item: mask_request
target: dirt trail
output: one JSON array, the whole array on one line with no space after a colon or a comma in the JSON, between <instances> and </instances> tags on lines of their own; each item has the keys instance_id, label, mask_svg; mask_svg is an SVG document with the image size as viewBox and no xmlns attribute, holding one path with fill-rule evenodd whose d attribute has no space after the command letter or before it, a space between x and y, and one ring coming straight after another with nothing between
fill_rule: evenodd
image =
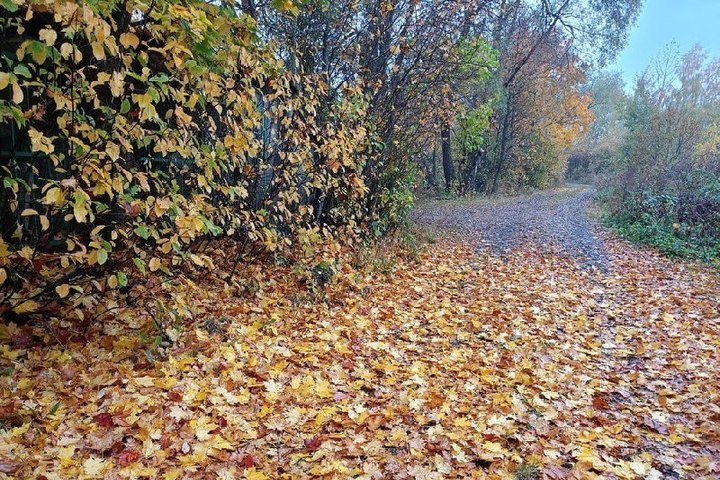
<instances>
[{"instance_id":1,"label":"dirt trail","mask_svg":"<svg viewBox=\"0 0 720 480\"><path fill-rule=\"evenodd\" d=\"M415 217L419 223L451 231L475 245L481 255L487 259L502 258L506 264L520 266L519 276L529 278L536 276L535 268L550 268L555 270L534 281L536 289L525 293L539 303L549 297L564 297L570 292L583 291L582 314L566 325L560 316L555 318L553 329L537 333L557 348L568 352L568 359L555 358L555 368L566 364L577 366L576 360L581 359L583 379L575 387L591 392L592 409L598 412L589 419L607 434L609 424L616 425L617 434L608 436L609 453L627 458L645 459L652 467L628 468L641 478L666 479L687 478L720 479L720 406L717 381L720 362L716 344L719 340L720 296L716 273L699 265L666 259L649 250L637 248L605 232L588 217L587 208L595 191L591 187L574 185L521 197L465 202L438 202L423 205L416 210ZM588 355L581 353L589 346L594 352ZM548 265L532 265L540 261ZM505 283L502 288L514 288Z\"/></svg>"},{"instance_id":2,"label":"dirt trail","mask_svg":"<svg viewBox=\"0 0 720 480\"><path fill-rule=\"evenodd\" d=\"M577 257L586 265L607 269L609 260L603 244L595 227L586 214L586 208L595 191L589 186L573 185L562 188L535 193L527 196L488 201L467 202L462 204L452 203L427 204L418 208L415 213L419 222L443 228L459 229L480 239L482 245L489 247L495 253L506 253L514 248L526 244L547 253L555 253Z\"/></svg>"}]
</instances>

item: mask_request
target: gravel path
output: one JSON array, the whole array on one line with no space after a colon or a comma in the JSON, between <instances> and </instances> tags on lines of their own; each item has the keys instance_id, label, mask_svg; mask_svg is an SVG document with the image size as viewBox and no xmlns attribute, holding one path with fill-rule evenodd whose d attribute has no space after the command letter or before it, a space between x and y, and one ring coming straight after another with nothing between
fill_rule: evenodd
<instances>
[{"instance_id":1,"label":"gravel path","mask_svg":"<svg viewBox=\"0 0 720 480\"><path fill-rule=\"evenodd\" d=\"M609 258L596 228L587 216L586 208L594 192L592 187L574 185L536 193L526 196L463 202L436 202L419 206L415 211L415 218L419 223L442 228L460 230L477 237L488 248L497 253L511 253L515 247L525 244L537 249L571 256L587 266L606 270L609 265Z\"/></svg>"}]
</instances>

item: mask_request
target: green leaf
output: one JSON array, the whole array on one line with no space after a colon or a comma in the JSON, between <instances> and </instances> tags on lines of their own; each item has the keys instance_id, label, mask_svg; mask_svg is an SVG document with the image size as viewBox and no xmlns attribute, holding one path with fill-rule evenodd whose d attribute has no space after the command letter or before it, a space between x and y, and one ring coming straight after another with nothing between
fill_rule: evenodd
<instances>
[{"instance_id":1,"label":"green leaf","mask_svg":"<svg viewBox=\"0 0 720 480\"><path fill-rule=\"evenodd\" d=\"M20 7L11 0L1 0L0 5L6 10L10 12L16 12L18 9Z\"/></svg>"},{"instance_id":2,"label":"green leaf","mask_svg":"<svg viewBox=\"0 0 720 480\"><path fill-rule=\"evenodd\" d=\"M272 7L284 13L292 15L296 15L300 13L299 5L304 2L297 0L272 0L270 3Z\"/></svg>"},{"instance_id":3,"label":"green leaf","mask_svg":"<svg viewBox=\"0 0 720 480\"><path fill-rule=\"evenodd\" d=\"M164 73L160 73L149 78L149 81L159 83L165 83L169 80L169 76L168 75Z\"/></svg>"},{"instance_id":4,"label":"green leaf","mask_svg":"<svg viewBox=\"0 0 720 480\"><path fill-rule=\"evenodd\" d=\"M102 249L97 251L97 255L98 265L102 265L106 263L108 259L108 253L106 250Z\"/></svg>"},{"instance_id":5,"label":"green leaf","mask_svg":"<svg viewBox=\"0 0 720 480\"><path fill-rule=\"evenodd\" d=\"M118 285L120 287L126 287L128 283L128 279L127 275L123 272L119 272L117 273Z\"/></svg>"},{"instance_id":6,"label":"green leaf","mask_svg":"<svg viewBox=\"0 0 720 480\"><path fill-rule=\"evenodd\" d=\"M17 75L22 76L28 78L30 78L32 75L28 67L24 64L19 64L14 67L13 72Z\"/></svg>"},{"instance_id":7,"label":"green leaf","mask_svg":"<svg viewBox=\"0 0 720 480\"><path fill-rule=\"evenodd\" d=\"M159 93L155 88L151 87L147 89L147 94L151 97L154 102L158 102L160 101L160 97Z\"/></svg>"},{"instance_id":8,"label":"green leaf","mask_svg":"<svg viewBox=\"0 0 720 480\"><path fill-rule=\"evenodd\" d=\"M124 115L125 114L129 112L131 108L131 104L129 100L128 99L124 99L121 105L120 109L120 113Z\"/></svg>"},{"instance_id":9,"label":"green leaf","mask_svg":"<svg viewBox=\"0 0 720 480\"><path fill-rule=\"evenodd\" d=\"M43 64L47 57L47 53L48 49L44 43L37 41L31 41L27 49L30 53L34 61L39 65Z\"/></svg>"},{"instance_id":10,"label":"green leaf","mask_svg":"<svg viewBox=\"0 0 720 480\"><path fill-rule=\"evenodd\" d=\"M135 229L136 236L137 235L146 240L150 237L150 233L147 227L143 225L139 226Z\"/></svg>"},{"instance_id":11,"label":"green leaf","mask_svg":"<svg viewBox=\"0 0 720 480\"><path fill-rule=\"evenodd\" d=\"M138 258L134 258L133 261L135 265L143 274L146 272L146 268L145 263L142 259Z\"/></svg>"}]
</instances>

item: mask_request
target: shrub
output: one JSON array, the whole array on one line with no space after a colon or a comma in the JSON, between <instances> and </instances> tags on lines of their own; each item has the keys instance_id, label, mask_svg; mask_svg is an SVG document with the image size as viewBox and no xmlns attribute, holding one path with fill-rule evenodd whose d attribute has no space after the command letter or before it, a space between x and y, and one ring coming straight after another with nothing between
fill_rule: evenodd
<instances>
[{"instance_id":1,"label":"shrub","mask_svg":"<svg viewBox=\"0 0 720 480\"><path fill-rule=\"evenodd\" d=\"M50 291L84 305L93 304L100 293L126 287L134 279L184 263L209 268L213 263L201 247L211 239L236 238L272 249L292 238L296 229L319 226L326 235L337 229L354 229L361 215L365 188L361 175L372 135L366 128L364 98L358 88L346 88L342 97L331 103L322 100L327 85L317 76L290 73L255 33L253 19L225 7L197 0L63 2L52 0L2 2L0 34L6 40L0 58L0 155L2 234L0 241L0 312L28 313L40 309L39 300Z\"/></svg>"}]
</instances>

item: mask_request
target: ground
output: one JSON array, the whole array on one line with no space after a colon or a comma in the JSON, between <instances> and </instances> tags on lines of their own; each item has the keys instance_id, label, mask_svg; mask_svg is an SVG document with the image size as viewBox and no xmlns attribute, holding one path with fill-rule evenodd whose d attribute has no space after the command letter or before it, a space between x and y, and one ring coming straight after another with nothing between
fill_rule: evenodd
<instances>
[{"instance_id":1,"label":"ground","mask_svg":"<svg viewBox=\"0 0 720 480\"><path fill-rule=\"evenodd\" d=\"M0 348L5 375L0 382L4 431L0 436L0 473L17 478L202 478L525 479L720 479L720 313L720 281L716 273L700 265L671 261L618 240L592 224L584 211L592 192L579 186L518 198L427 204L416 211L417 222L439 231L433 244L397 260L375 253L342 262L328 286L299 282L296 268L281 262L244 271L256 283L243 294L210 282L205 295L198 295L199 313L174 344L151 355L139 324L134 331L131 313L103 322L83 341L57 345L35 330L31 342L22 328L10 325Z\"/></svg>"},{"instance_id":2,"label":"ground","mask_svg":"<svg viewBox=\"0 0 720 480\"><path fill-rule=\"evenodd\" d=\"M566 255L577 258L589 265L605 269L608 265L607 253L595 227L588 217L586 211L595 189L581 185L571 185L566 187L538 192L525 196L466 202L443 202L427 203L415 210L415 219L421 223L463 233L466 239L477 241L497 254L528 243L551 254Z\"/></svg>"}]
</instances>

